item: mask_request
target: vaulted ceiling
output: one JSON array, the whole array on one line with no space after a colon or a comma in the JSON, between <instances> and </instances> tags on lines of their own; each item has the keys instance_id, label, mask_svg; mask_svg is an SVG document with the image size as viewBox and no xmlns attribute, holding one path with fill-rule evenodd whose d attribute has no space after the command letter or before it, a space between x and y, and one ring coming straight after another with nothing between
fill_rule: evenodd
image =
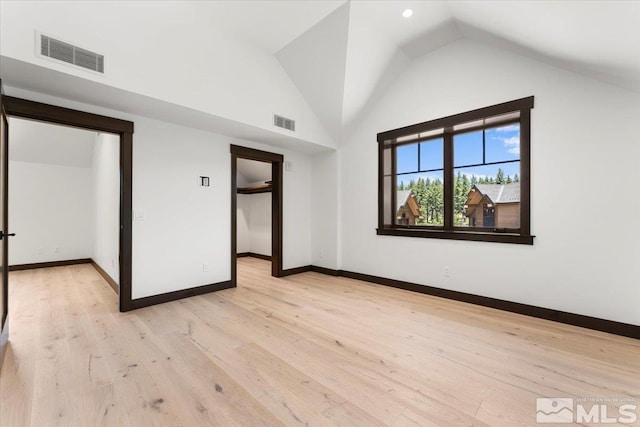
<instances>
[{"instance_id":1,"label":"vaulted ceiling","mask_svg":"<svg viewBox=\"0 0 640 427\"><path fill-rule=\"evenodd\" d=\"M144 77L146 70L124 70L126 59L110 75L123 79L110 86L109 81L89 77L78 82L78 73L65 74L62 69L13 53L19 50L32 52L32 32L17 32L16 21L32 28L55 27L44 11L33 23L27 22L39 8L8 7L11 2L3 2L3 25L12 29L3 33L9 53L1 52L0 72L9 85L148 116L240 137L305 149L305 141L324 148L339 145L348 130L415 59L464 38L473 39L640 93L640 1L383 1L328 1L206 1L154 2L134 1L116 4L128 23L137 23L144 37L136 38L131 52L124 52L121 58L135 60L148 44L154 57L136 64L161 73L160 59L173 62L181 70L190 68L181 61L192 59L194 73L209 65L198 56L183 55L174 49L169 57L154 55L169 39L172 46L189 46L196 52L208 46L217 68L209 68L198 78L177 79L162 92L154 92L153 81ZM86 23L87 33L98 45L103 38L126 51L127 43L115 32L104 2L88 3L76 8L77 22ZM309 135L290 135L272 127L267 118L281 106L301 109ZM246 68L220 74L225 67L237 67L246 63ZM409 7L415 13L409 18L402 18L402 12ZM259 98L271 95L279 96L277 103ZM252 106L251 117L247 109L249 99L260 107ZM9 37L30 38L14 44ZM471 74L474 64L461 63ZM202 79L209 76L211 81L203 86ZM266 68L251 69L256 63ZM133 31L123 24L122 31ZM265 88L270 80L274 88Z\"/></svg>"},{"instance_id":2,"label":"vaulted ceiling","mask_svg":"<svg viewBox=\"0 0 640 427\"><path fill-rule=\"evenodd\" d=\"M324 18L277 52L276 56L327 127L334 130L350 125L371 101L375 99L412 60L463 38L473 39L632 90L640 92L640 1L574 1L568 2L504 1L353 1L342 3ZM401 15L405 9L413 9L413 15L407 19ZM461 64L472 72L474 64Z\"/></svg>"},{"instance_id":3,"label":"vaulted ceiling","mask_svg":"<svg viewBox=\"0 0 640 427\"><path fill-rule=\"evenodd\" d=\"M16 161L73 167L92 168L93 153L97 132L23 119L10 118L9 123L11 134L9 152L9 160Z\"/></svg>"}]
</instances>

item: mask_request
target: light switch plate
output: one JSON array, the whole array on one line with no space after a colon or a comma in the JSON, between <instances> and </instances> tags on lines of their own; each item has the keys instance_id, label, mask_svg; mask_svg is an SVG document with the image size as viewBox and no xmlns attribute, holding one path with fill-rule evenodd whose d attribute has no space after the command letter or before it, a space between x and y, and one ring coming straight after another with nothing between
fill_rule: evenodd
<instances>
[{"instance_id":1,"label":"light switch plate","mask_svg":"<svg viewBox=\"0 0 640 427\"><path fill-rule=\"evenodd\" d=\"M145 214L144 210L138 209L137 208L134 212L134 219L137 220L144 220L145 218Z\"/></svg>"}]
</instances>

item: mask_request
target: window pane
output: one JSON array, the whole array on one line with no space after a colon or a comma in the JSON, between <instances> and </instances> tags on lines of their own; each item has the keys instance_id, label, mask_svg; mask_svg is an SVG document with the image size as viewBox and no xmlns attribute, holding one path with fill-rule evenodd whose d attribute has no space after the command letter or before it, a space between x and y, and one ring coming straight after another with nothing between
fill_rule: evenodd
<instances>
[{"instance_id":1,"label":"window pane","mask_svg":"<svg viewBox=\"0 0 640 427\"><path fill-rule=\"evenodd\" d=\"M520 229L520 201L519 162L486 166L455 168L454 195L454 225L458 227L471 227L509 229Z\"/></svg>"},{"instance_id":2,"label":"window pane","mask_svg":"<svg viewBox=\"0 0 640 427\"><path fill-rule=\"evenodd\" d=\"M420 145L420 170L425 171L425 170L442 169L443 167L443 138L422 142Z\"/></svg>"},{"instance_id":3,"label":"window pane","mask_svg":"<svg viewBox=\"0 0 640 427\"><path fill-rule=\"evenodd\" d=\"M453 139L454 143L454 167L465 166L483 163L483 150L482 131L477 131L468 133L454 135Z\"/></svg>"},{"instance_id":4,"label":"window pane","mask_svg":"<svg viewBox=\"0 0 640 427\"><path fill-rule=\"evenodd\" d=\"M520 156L520 133L519 124L514 124L501 127L488 129L485 132L486 162L494 162L514 160L519 160Z\"/></svg>"},{"instance_id":5,"label":"window pane","mask_svg":"<svg viewBox=\"0 0 640 427\"><path fill-rule=\"evenodd\" d=\"M398 146L396 150L396 167L397 173L416 172L418 171L418 143L406 145Z\"/></svg>"},{"instance_id":6,"label":"window pane","mask_svg":"<svg viewBox=\"0 0 640 427\"><path fill-rule=\"evenodd\" d=\"M395 220L397 225L420 225L443 226L444 222L443 171L435 171L437 172L419 173L397 176L396 209Z\"/></svg>"}]
</instances>

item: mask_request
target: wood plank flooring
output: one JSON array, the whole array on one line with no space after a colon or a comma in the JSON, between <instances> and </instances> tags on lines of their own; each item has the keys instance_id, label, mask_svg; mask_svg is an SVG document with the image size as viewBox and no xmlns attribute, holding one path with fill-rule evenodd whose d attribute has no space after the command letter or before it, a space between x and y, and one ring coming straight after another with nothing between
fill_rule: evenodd
<instances>
[{"instance_id":1,"label":"wood plank flooring","mask_svg":"<svg viewBox=\"0 0 640 427\"><path fill-rule=\"evenodd\" d=\"M308 273L277 279L269 277L270 263L250 257L239 260L239 287L122 314L117 312L117 297L91 265L83 265L13 272L10 281L10 341L0 379L0 423L1 427L42 426L416 426L536 426L536 397L628 398L640 403L640 341L348 279ZM617 413L618 402L608 403L609 414Z\"/></svg>"}]
</instances>

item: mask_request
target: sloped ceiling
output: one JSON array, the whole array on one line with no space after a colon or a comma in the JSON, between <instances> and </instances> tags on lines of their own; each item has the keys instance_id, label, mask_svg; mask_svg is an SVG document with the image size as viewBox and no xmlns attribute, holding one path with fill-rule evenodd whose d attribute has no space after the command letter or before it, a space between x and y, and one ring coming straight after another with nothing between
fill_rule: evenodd
<instances>
[{"instance_id":1,"label":"sloped ceiling","mask_svg":"<svg viewBox=\"0 0 640 427\"><path fill-rule=\"evenodd\" d=\"M342 119L349 24L349 4L346 3L333 12L278 52L276 56L298 88L330 132L341 128Z\"/></svg>"},{"instance_id":2,"label":"sloped ceiling","mask_svg":"<svg viewBox=\"0 0 640 427\"><path fill-rule=\"evenodd\" d=\"M204 38L223 47L215 51L215 62L239 69L223 74L225 85L191 79L179 80L166 87L172 96L165 98L138 90L145 115L163 120L168 116L177 123L225 133L235 129L233 136L246 136L270 144L283 143L313 152L316 141L324 149L335 147L348 131L396 78L417 58L463 38L473 39L640 93L640 1L407 1L403 0L353 1L338 0L314 1L265 0L261 1L234 1L126 2L134 5L129 12L147 16L144 11L154 11L149 31L168 32L174 21L183 22L182 31L172 31L172 46L188 46L190 41ZM42 64L25 64L6 52L2 52L0 71L7 85L102 106L123 109L119 96L107 83L99 94L92 90L74 91L78 77L67 74L57 80L70 81L56 93L51 84L44 88L53 71ZM287 113L305 116L292 118L315 125L313 136L288 135L268 127L272 111L254 111L254 117L249 117L247 103L271 105L265 94L280 96L280 104L292 107ZM237 59L241 52L247 60L259 54L270 59L255 64L272 67L253 70L252 63ZM92 27L87 34L118 40L114 35ZM155 43L152 36L138 38L141 47ZM19 42L22 50L32 50L30 39ZM181 64L185 69L198 70L197 62ZM216 30L187 33L193 26ZM415 13L408 20L401 15L407 7ZM78 14L89 13L92 7L88 1ZM117 74L136 74L138 70L119 69ZM167 101L159 107L150 101L151 97ZM6 22L20 22L3 12ZM3 2L5 12L15 10L6 6L13 2ZM215 81L213 70L206 76ZM145 34L144 21L139 30ZM184 101L187 92L191 103ZM73 17L81 23L83 16ZM269 81L264 75L276 76Z\"/></svg>"},{"instance_id":3,"label":"sloped ceiling","mask_svg":"<svg viewBox=\"0 0 640 427\"><path fill-rule=\"evenodd\" d=\"M16 161L75 167L92 168L93 154L97 132L28 120L9 118L10 137L9 160Z\"/></svg>"},{"instance_id":4,"label":"sloped ceiling","mask_svg":"<svg viewBox=\"0 0 640 427\"><path fill-rule=\"evenodd\" d=\"M557 2L513 1L354 1L341 6L278 52L276 56L325 125L336 132L353 123L369 104L376 99L413 59L463 38L473 39L625 88L640 92L640 2L592 1ZM409 18L403 18L401 12L410 7L415 13Z\"/></svg>"},{"instance_id":5,"label":"sloped ceiling","mask_svg":"<svg viewBox=\"0 0 640 427\"><path fill-rule=\"evenodd\" d=\"M262 182L271 180L271 167L272 169L271 163L257 161L245 159L237 159L237 171L238 185L241 186L259 182Z\"/></svg>"},{"instance_id":6,"label":"sloped ceiling","mask_svg":"<svg viewBox=\"0 0 640 427\"><path fill-rule=\"evenodd\" d=\"M224 29L229 33L247 40L265 49L273 54L288 44L294 39L307 31L326 16L346 2L342 0L303 1L281 0L252 0L248 1L228 0L191 2L197 13L202 15L213 25Z\"/></svg>"}]
</instances>

